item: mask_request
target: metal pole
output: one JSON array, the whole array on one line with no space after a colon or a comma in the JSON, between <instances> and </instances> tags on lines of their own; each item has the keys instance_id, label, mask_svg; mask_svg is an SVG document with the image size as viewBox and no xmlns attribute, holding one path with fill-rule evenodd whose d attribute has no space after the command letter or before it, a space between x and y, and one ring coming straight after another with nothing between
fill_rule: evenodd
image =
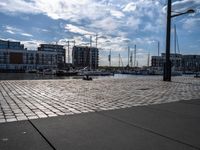
<instances>
[{"instance_id":1,"label":"metal pole","mask_svg":"<svg viewBox=\"0 0 200 150\"><path fill-rule=\"evenodd\" d=\"M171 24L171 0L168 0L167 11L167 21L166 36L166 50L165 59L164 70L163 77L163 81L171 81L171 68L170 53L170 40Z\"/></svg>"},{"instance_id":2,"label":"metal pole","mask_svg":"<svg viewBox=\"0 0 200 150\"><path fill-rule=\"evenodd\" d=\"M90 71L92 68L92 36L90 36Z\"/></svg>"},{"instance_id":3,"label":"metal pole","mask_svg":"<svg viewBox=\"0 0 200 150\"><path fill-rule=\"evenodd\" d=\"M130 49L128 45L128 62L127 66L129 67L129 61L130 53Z\"/></svg>"},{"instance_id":4,"label":"metal pole","mask_svg":"<svg viewBox=\"0 0 200 150\"><path fill-rule=\"evenodd\" d=\"M119 53L119 55L119 68L120 66L120 59L121 57Z\"/></svg>"},{"instance_id":5,"label":"metal pole","mask_svg":"<svg viewBox=\"0 0 200 150\"><path fill-rule=\"evenodd\" d=\"M67 41L68 43L68 63L70 63L70 59L69 48L69 41Z\"/></svg>"},{"instance_id":6,"label":"metal pole","mask_svg":"<svg viewBox=\"0 0 200 150\"><path fill-rule=\"evenodd\" d=\"M176 61L177 63L176 50L176 25L174 23L174 54L175 52L174 59L174 68L175 70L173 71L176 71L177 64Z\"/></svg>"},{"instance_id":7,"label":"metal pole","mask_svg":"<svg viewBox=\"0 0 200 150\"><path fill-rule=\"evenodd\" d=\"M158 57L160 54L160 42L158 40Z\"/></svg>"},{"instance_id":8,"label":"metal pole","mask_svg":"<svg viewBox=\"0 0 200 150\"><path fill-rule=\"evenodd\" d=\"M111 67L111 50L110 48L109 60L109 67Z\"/></svg>"},{"instance_id":9,"label":"metal pole","mask_svg":"<svg viewBox=\"0 0 200 150\"><path fill-rule=\"evenodd\" d=\"M148 54L147 63L148 68L149 67L150 55L150 51Z\"/></svg>"},{"instance_id":10,"label":"metal pole","mask_svg":"<svg viewBox=\"0 0 200 150\"><path fill-rule=\"evenodd\" d=\"M134 67L136 67L136 46L135 44L134 55Z\"/></svg>"},{"instance_id":11,"label":"metal pole","mask_svg":"<svg viewBox=\"0 0 200 150\"><path fill-rule=\"evenodd\" d=\"M98 34L96 34L96 49L98 45Z\"/></svg>"},{"instance_id":12,"label":"metal pole","mask_svg":"<svg viewBox=\"0 0 200 150\"><path fill-rule=\"evenodd\" d=\"M132 68L133 66L133 52L131 51L130 61L131 65Z\"/></svg>"}]
</instances>

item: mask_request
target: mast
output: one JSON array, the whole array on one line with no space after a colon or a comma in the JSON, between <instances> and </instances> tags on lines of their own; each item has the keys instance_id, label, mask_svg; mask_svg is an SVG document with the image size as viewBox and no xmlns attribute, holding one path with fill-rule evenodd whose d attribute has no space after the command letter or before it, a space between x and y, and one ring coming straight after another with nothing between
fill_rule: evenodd
<instances>
[{"instance_id":1,"label":"mast","mask_svg":"<svg viewBox=\"0 0 200 150\"><path fill-rule=\"evenodd\" d=\"M176 42L179 55L180 53L179 44L177 31L176 29Z\"/></svg>"},{"instance_id":2,"label":"mast","mask_svg":"<svg viewBox=\"0 0 200 150\"><path fill-rule=\"evenodd\" d=\"M90 71L92 68L92 36L90 36Z\"/></svg>"},{"instance_id":3,"label":"mast","mask_svg":"<svg viewBox=\"0 0 200 150\"><path fill-rule=\"evenodd\" d=\"M135 44L134 55L134 67L136 67L136 46Z\"/></svg>"},{"instance_id":4,"label":"mast","mask_svg":"<svg viewBox=\"0 0 200 150\"><path fill-rule=\"evenodd\" d=\"M133 52L131 51L130 61L131 65L132 68L133 66Z\"/></svg>"},{"instance_id":5,"label":"mast","mask_svg":"<svg viewBox=\"0 0 200 150\"><path fill-rule=\"evenodd\" d=\"M176 40L177 42L176 33L176 25L174 23L174 51L176 56Z\"/></svg>"},{"instance_id":6,"label":"mast","mask_svg":"<svg viewBox=\"0 0 200 150\"><path fill-rule=\"evenodd\" d=\"M69 41L67 41L68 45L68 63L70 63L70 59L69 48Z\"/></svg>"},{"instance_id":7,"label":"mast","mask_svg":"<svg viewBox=\"0 0 200 150\"><path fill-rule=\"evenodd\" d=\"M111 50L110 48L110 52L108 56L109 63L109 67L111 67Z\"/></svg>"},{"instance_id":8,"label":"mast","mask_svg":"<svg viewBox=\"0 0 200 150\"><path fill-rule=\"evenodd\" d=\"M130 53L130 49L128 45L128 61L127 65L129 68L129 61Z\"/></svg>"},{"instance_id":9,"label":"mast","mask_svg":"<svg viewBox=\"0 0 200 150\"><path fill-rule=\"evenodd\" d=\"M158 40L158 57L160 54L160 42Z\"/></svg>"},{"instance_id":10,"label":"mast","mask_svg":"<svg viewBox=\"0 0 200 150\"><path fill-rule=\"evenodd\" d=\"M120 55L122 67L124 67L122 57Z\"/></svg>"},{"instance_id":11,"label":"mast","mask_svg":"<svg viewBox=\"0 0 200 150\"><path fill-rule=\"evenodd\" d=\"M148 54L147 63L148 68L149 67L150 55L150 51Z\"/></svg>"},{"instance_id":12,"label":"mast","mask_svg":"<svg viewBox=\"0 0 200 150\"><path fill-rule=\"evenodd\" d=\"M120 59L121 57L119 52L119 62L118 63L120 68Z\"/></svg>"}]
</instances>

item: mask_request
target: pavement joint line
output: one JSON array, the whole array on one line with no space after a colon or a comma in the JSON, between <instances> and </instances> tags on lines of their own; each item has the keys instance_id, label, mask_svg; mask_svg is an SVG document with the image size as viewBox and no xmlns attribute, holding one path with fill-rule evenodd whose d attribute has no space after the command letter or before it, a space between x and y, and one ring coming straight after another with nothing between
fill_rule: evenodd
<instances>
[{"instance_id":1,"label":"pavement joint line","mask_svg":"<svg viewBox=\"0 0 200 150\"><path fill-rule=\"evenodd\" d=\"M145 131L159 136L167 139L181 144L186 145L190 147L195 149L200 150L200 147L195 146L191 144L181 141L177 139L175 139L173 138L159 133L147 128L139 126L139 125L132 123L130 123L121 119L108 115L104 113L103 112L103 111L99 112L96 112L96 113L105 117L108 117L116 121L120 122L124 124L126 124L133 127L140 129Z\"/></svg>"},{"instance_id":2,"label":"pavement joint line","mask_svg":"<svg viewBox=\"0 0 200 150\"><path fill-rule=\"evenodd\" d=\"M49 145L53 150L57 150L56 149L53 145L44 135L43 133L42 135L42 133L34 124L31 120L28 120L28 121L32 126L42 137Z\"/></svg>"}]
</instances>

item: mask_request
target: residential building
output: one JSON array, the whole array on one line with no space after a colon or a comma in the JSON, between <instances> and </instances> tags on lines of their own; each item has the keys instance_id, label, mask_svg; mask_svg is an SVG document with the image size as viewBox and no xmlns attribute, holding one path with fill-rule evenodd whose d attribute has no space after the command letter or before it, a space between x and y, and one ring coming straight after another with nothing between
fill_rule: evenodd
<instances>
[{"instance_id":1,"label":"residential building","mask_svg":"<svg viewBox=\"0 0 200 150\"><path fill-rule=\"evenodd\" d=\"M83 68L87 67L94 70L98 68L99 62L98 64L99 57L99 53L98 48L94 47L80 46L74 46L72 52L72 62L73 66L80 69Z\"/></svg>"},{"instance_id":2,"label":"residential building","mask_svg":"<svg viewBox=\"0 0 200 150\"><path fill-rule=\"evenodd\" d=\"M186 72L199 72L200 70L200 55L183 55L182 60L183 71Z\"/></svg>"},{"instance_id":3,"label":"residential building","mask_svg":"<svg viewBox=\"0 0 200 150\"><path fill-rule=\"evenodd\" d=\"M65 50L63 45L51 44L40 44L40 47L38 47L38 51L49 52L57 52L57 64L65 64L66 60L66 50Z\"/></svg>"},{"instance_id":4,"label":"residential building","mask_svg":"<svg viewBox=\"0 0 200 150\"><path fill-rule=\"evenodd\" d=\"M189 55L173 54L174 53L170 54L170 59L172 63L172 69L179 71L187 72L191 72L200 71L200 55ZM152 68L159 70L163 70L163 68L165 60L165 53L161 53L163 54L160 56L152 56L151 63Z\"/></svg>"},{"instance_id":5,"label":"residential building","mask_svg":"<svg viewBox=\"0 0 200 150\"><path fill-rule=\"evenodd\" d=\"M22 71L22 72L26 70L38 69L53 68L57 68L59 62L60 63L64 63L61 58L62 57L64 58L64 56L62 56L60 51L61 49L61 45L59 51L60 52L58 52L52 48L49 50L45 49L46 47L44 49L42 48L38 48L38 52L37 50L26 50L28 49L24 48L24 45L19 42L8 41L0 40L0 70L3 71L10 71L8 70L15 71ZM58 49L57 45L56 48Z\"/></svg>"}]
</instances>

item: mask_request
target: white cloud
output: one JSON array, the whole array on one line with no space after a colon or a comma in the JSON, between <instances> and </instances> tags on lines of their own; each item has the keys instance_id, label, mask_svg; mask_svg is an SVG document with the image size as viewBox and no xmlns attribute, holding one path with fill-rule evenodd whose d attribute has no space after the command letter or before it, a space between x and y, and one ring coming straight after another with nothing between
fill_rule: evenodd
<instances>
[{"instance_id":1,"label":"white cloud","mask_svg":"<svg viewBox=\"0 0 200 150\"><path fill-rule=\"evenodd\" d=\"M133 2L128 3L124 8L123 11L126 12L134 12L135 11L137 7L135 3Z\"/></svg>"},{"instance_id":2,"label":"white cloud","mask_svg":"<svg viewBox=\"0 0 200 150\"><path fill-rule=\"evenodd\" d=\"M194 9L199 8L200 2L199 0L178 0L172 3L172 11L177 12L183 12L189 9ZM164 6L163 8L163 12L166 13L167 6Z\"/></svg>"},{"instance_id":3,"label":"white cloud","mask_svg":"<svg viewBox=\"0 0 200 150\"><path fill-rule=\"evenodd\" d=\"M126 50L128 44L134 44L147 45L152 43L153 39L159 39L160 33L165 31L165 14L162 12L163 4L159 3L161 0L29 0L7 0L0 3L0 12L3 13L10 14L9 13L17 15L19 13L30 14L43 14L56 21L60 26L61 22L63 26L55 27L55 34L52 38L56 36L58 42L59 38L62 43L62 39L73 38L79 44L89 44L89 36L81 36L85 34L98 34L107 38L99 38L99 47L103 47L108 51L111 47L113 51L122 52ZM173 3L173 9L179 11L188 8L188 6L193 8L200 4L200 0L178 0ZM19 34L28 38L30 38L36 34L20 29L18 29L12 26L8 26L3 30L11 34ZM199 26L199 19L189 18L190 19L185 19L184 28L193 28ZM45 37L45 32L50 33L53 27L47 30L42 26L37 29L33 30L39 32L43 32ZM31 18L25 17L24 20L31 21ZM61 35L62 31L62 38L56 35ZM95 42L95 38L93 35L93 42ZM29 15L21 15L21 19L23 16L27 16ZM165 4L164 0L161 1Z\"/></svg>"},{"instance_id":4,"label":"white cloud","mask_svg":"<svg viewBox=\"0 0 200 150\"><path fill-rule=\"evenodd\" d=\"M190 8L194 8L199 5L200 5L200 1L198 0L180 0L182 1L178 0L180 1L176 1L172 3L172 9L175 11L179 11L177 12L182 11L184 11Z\"/></svg>"},{"instance_id":5,"label":"white cloud","mask_svg":"<svg viewBox=\"0 0 200 150\"><path fill-rule=\"evenodd\" d=\"M200 25L200 18L189 18L185 19L183 26L184 29L186 29L190 30L196 27L199 27Z\"/></svg>"},{"instance_id":6,"label":"white cloud","mask_svg":"<svg viewBox=\"0 0 200 150\"><path fill-rule=\"evenodd\" d=\"M113 10L110 11L110 12L112 16L116 17L117 18L121 18L125 16L121 11Z\"/></svg>"},{"instance_id":7,"label":"white cloud","mask_svg":"<svg viewBox=\"0 0 200 150\"><path fill-rule=\"evenodd\" d=\"M110 33L117 29L119 27L120 21L113 19L115 18L110 17L107 17L103 18L104 19L94 21L90 26L91 27L100 29L107 32L108 33Z\"/></svg>"},{"instance_id":8,"label":"white cloud","mask_svg":"<svg viewBox=\"0 0 200 150\"><path fill-rule=\"evenodd\" d=\"M29 50L37 50L37 46L38 48L40 44L44 43L46 42L38 40L30 39L32 40L25 41L21 41L22 45L23 43L26 49L27 48Z\"/></svg>"},{"instance_id":9,"label":"white cloud","mask_svg":"<svg viewBox=\"0 0 200 150\"><path fill-rule=\"evenodd\" d=\"M2 27L6 28L5 29L5 31L11 34L17 34L28 37L32 37L33 35L30 34L25 32L21 29L8 25Z\"/></svg>"},{"instance_id":10,"label":"white cloud","mask_svg":"<svg viewBox=\"0 0 200 150\"><path fill-rule=\"evenodd\" d=\"M13 32L13 31L8 29L8 30L5 31L11 34L15 34L15 32Z\"/></svg>"},{"instance_id":11,"label":"white cloud","mask_svg":"<svg viewBox=\"0 0 200 150\"><path fill-rule=\"evenodd\" d=\"M73 33L84 34L94 34L94 33L86 30L81 27L76 26L71 24L66 24L65 29Z\"/></svg>"},{"instance_id":12,"label":"white cloud","mask_svg":"<svg viewBox=\"0 0 200 150\"><path fill-rule=\"evenodd\" d=\"M126 25L132 28L132 29L137 30L138 29L140 24L141 24L141 19L139 18L132 17L128 17L127 20Z\"/></svg>"},{"instance_id":13,"label":"white cloud","mask_svg":"<svg viewBox=\"0 0 200 150\"><path fill-rule=\"evenodd\" d=\"M16 34L21 31L21 30L12 26L7 25L2 27L6 28L5 29L5 31L11 34Z\"/></svg>"},{"instance_id":14,"label":"white cloud","mask_svg":"<svg viewBox=\"0 0 200 150\"><path fill-rule=\"evenodd\" d=\"M13 13L11 14L20 13L37 13L41 11L36 7L34 2L32 1L26 2L28 1L22 0L6 0L8 1L0 2L0 12L7 13Z\"/></svg>"},{"instance_id":15,"label":"white cloud","mask_svg":"<svg viewBox=\"0 0 200 150\"><path fill-rule=\"evenodd\" d=\"M33 37L33 35L26 33L21 33L21 35L28 37Z\"/></svg>"}]
</instances>

